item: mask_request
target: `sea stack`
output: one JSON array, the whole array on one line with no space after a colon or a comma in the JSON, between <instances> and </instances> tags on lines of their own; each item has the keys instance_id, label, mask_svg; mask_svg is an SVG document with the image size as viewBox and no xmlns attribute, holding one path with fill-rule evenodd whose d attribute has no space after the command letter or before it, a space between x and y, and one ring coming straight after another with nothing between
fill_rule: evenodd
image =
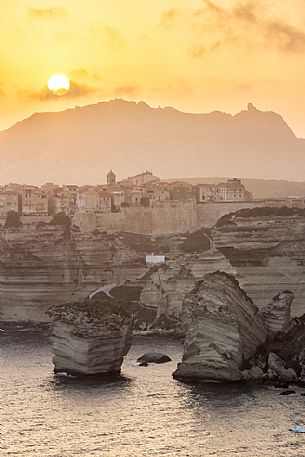
<instances>
[{"instance_id":1,"label":"sea stack","mask_svg":"<svg viewBox=\"0 0 305 457\"><path fill-rule=\"evenodd\" d=\"M183 305L184 309L184 316L187 327L183 358L173 376L177 379L199 379L209 381L236 381L242 379L242 368L244 361L249 360L266 340L267 332L263 316L244 291L240 287L238 281L226 273L218 271L205 276L186 297Z\"/></svg>"},{"instance_id":2,"label":"sea stack","mask_svg":"<svg viewBox=\"0 0 305 457\"><path fill-rule=\"evenodd\" d=\"M52 318L52 324L51 341L52 345L54 369L55 373L62 372L78 376L104 374L116 374L120 372L123 359L130 349L133 330L132 317L125 312L122 307L109 297L108 301L96 299L67 304L50 308L48 313Z\"/></svg>"}]
</instances>

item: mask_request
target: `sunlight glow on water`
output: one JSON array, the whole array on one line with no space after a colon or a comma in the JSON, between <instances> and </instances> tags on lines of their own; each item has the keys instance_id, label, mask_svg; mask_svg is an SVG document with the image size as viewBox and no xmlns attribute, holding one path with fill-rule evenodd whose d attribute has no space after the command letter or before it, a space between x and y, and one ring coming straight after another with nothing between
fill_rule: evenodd
<instances>
[{"instance_id":1,"label":"sunlight glow on water","mask_svg":"<svg viewBox=\"0 0 305 457\"><path fill-rule=\"evenodd\" d=\"M212 386L185 384L173 380L171 375L181 357L182 348L179 343L153 338L136 339L122 369L123 378L116 381L56 381L52 374L51 354L46 340L36 335L20 334L0 336L1 362L0 387L1 391L0 414L1 433L0 440L0 456L41 457L103 456L118 457L148 456L233 457L239 456L248 457L305 457L305 435L292 434L288 429L295 425L305 425L305 397L299 395L279 396L276 389L229 386ZM163 351L174 359L171 363L146 367L133 367L132 360L151 350Z\"/></svg>"}]
</instances>

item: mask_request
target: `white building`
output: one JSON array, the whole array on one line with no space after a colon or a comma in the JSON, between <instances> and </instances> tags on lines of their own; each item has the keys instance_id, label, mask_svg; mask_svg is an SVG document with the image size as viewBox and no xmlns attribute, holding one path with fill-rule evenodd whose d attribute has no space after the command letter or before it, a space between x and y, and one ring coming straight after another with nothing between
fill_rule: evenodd
<instances>
[{"instance_id":1,"label":"white building","mask_svg":"<svg viewBox=\"0 0 305 457\"><path fill-rule=\"evenodd\" d=\"M153 253L149 255L146 255L146 262L147 264L151 264L155 265L157 264L161 264L165 262L165 256L159 255L154 255Z\"/></svg>"}]
</instances>

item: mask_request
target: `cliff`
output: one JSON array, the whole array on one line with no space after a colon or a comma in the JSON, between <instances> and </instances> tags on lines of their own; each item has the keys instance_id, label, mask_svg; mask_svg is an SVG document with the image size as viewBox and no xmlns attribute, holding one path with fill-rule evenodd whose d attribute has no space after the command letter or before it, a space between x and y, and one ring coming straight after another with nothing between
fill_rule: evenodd
<instances>
[{"instance_id":1,"label":"cliff","mask_svg":"<svg viewBox=\"0 0 305 457\"><path fill-rule=\"evenodd\" d=\"M93 294L111 294L117 298L126 297L126 305L135 318L136 328L140 330L148 330L161 327L166 328L165 322L159 324L165 312L169 316L179 316L179 307L184 294L184 288L192 288L195 280L200 278L203 272L223 266L224 259L222 255L215 256L209 251L210 243L203 230L197 232L197 245L189 245L188 235L152 236L118 232L109 233L96 230L92 232L82 232L75 226L68 233L64 227L42 224L37 226L31 225L9 230L0 228L0 321L27 321L44 322L50 320L45 311L51 306L84 299ZM153 252L166 256L166 265L153 267L146 264L145 256ZM160 293L163 297L164 307L160 306ZM188 253L189 246L198 253Z\"/></svg>"},{"instance_id":2,"label":"cliff","mask_svg":"<svg viewBox=\"0 0 305 457\"><path fill-rule=\"evenodd\" d=\"M81 300L98 291L102 293L109 292L117 297L124 296L134 296L128 302L128 307L135 318L136 330L150 331L161 330L183 333L182 323L183 303L185 296L205 274L219 269L235 276L254 303L261 308L265 307L280 290L291 290L295 297L291 307L292 317L304 314L305 292L305 243L304 239L305 219L302 210L257 208L244 210L223 217L211 232L202 228L196 232L163 236L126 233L118 231L109 233L96 229L92 231L82 231L75 225L68 232L62 227L45 224L27 225L17 229L0 229L0 321L29 321L43 322L49 319L45 313L49 306ZM144 257L152 252L166 256L165 264L152 266L146 264Z\"/></svg>"},{"instance_id":3,"label":"cliff","mask_svg":"<svg viewBox=\"0 0 305 457\"><path fill-rule=\"evenodd\" d=\"M284 289L292 291L294 295L294 300L292 306L292 316L299 316L304 313L305 293L305 212L301 209L293 209L285 208L265 208L245 209L225 216L219 220L213 230L214 247L226 257L242 287L259 307L265 306L279 291Z\"/></svg>"},{"instance_id":4,"label":"cliff","mask_svg":"<svg viewBox=\"0 0 305 457\"><path fill-rule=\"evenodd\" d=\"M88 300L50 308L48 313L52 318L52 329L50 338L52 344L54 371L75 375L111 374L120 372L121 365L124 357L130 349L132 334L132 319L120 305L109 299L106 303L98 300Z\"/></svg>"}]
</instances>

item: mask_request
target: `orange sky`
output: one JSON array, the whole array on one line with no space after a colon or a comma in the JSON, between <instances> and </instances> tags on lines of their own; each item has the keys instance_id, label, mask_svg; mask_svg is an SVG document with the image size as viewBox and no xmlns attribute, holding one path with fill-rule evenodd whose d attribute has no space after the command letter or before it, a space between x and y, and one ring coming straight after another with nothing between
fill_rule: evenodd
<instances>
[{"instance_id":1,"label":"orange sky","mask_svg":"<svg viewBox=\"0 0 305 457\"><path fill-rule=\"evenodd\" d=\"M131 100L144 100L153 106L173 106L184 111L205 112L216 110L235 113L246 107L250 100L260 109L280 112L297 135L305 137L305 112L303 105L305 58L305 0L262 1L208 0L12 0L0 0L0 130L37 111L52 111L114 98L125 98ZM47 78L54 73L65 73L73 81L70 93L63 97L56 97L46 90Z\"/></svg>"}]
</instances>

